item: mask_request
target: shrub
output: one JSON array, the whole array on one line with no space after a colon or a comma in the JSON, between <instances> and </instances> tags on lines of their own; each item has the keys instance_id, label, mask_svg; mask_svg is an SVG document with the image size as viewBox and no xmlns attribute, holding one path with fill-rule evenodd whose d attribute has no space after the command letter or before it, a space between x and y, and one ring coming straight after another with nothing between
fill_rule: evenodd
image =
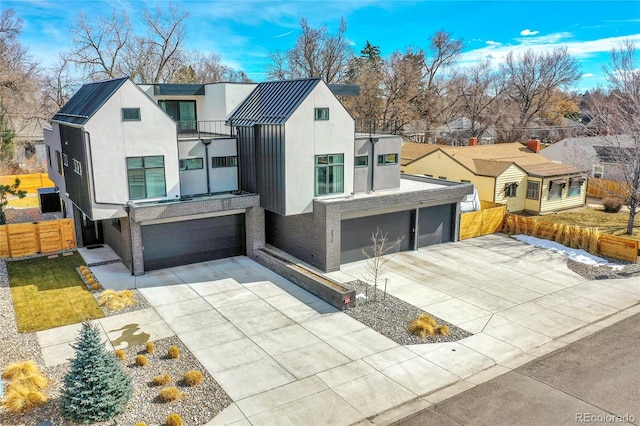
<instances>
[{"instance_id":1,"label":"shrub","mask_svg":"<svg viewBox=\"0 0 640 426\"><path fill-rule=\"evenodd\" d=\"M124 350L120 349L116 349L114 353L117 359L122 360L123 360L126 358L126 354Z\"/></svg>"},{"instance_id":2,"label":"shrub","mask_svg":"<svg viewBox=\"0 0 640 426\"><path fill-rule=\"evenodd\" d=\"M64 417L75 423L94 423L111 419L124 411L133 393L132 381L118 361L105 347L100 335L98 327L88 322L84 322L79 335L72 346L75 351L75 356L71 360L69 373L65 376L60 403L60 410Z\"/></svg>"},{"instance_id":3,"label":"shrub","mask_svg":"<svg viewBox=\"0 0 640 426\"><path fill-rule=\"evenodd\" d=\"M409 327L409 331L415 335L419 336L421 338L425 338L428 336L433 335L434 332L433 325L419 318L415 318L411 323Z\"/></svg>"},{"instance_id":4,"label":"shrub","mask_svg":"<svg viewBox=\"0 0 640 426\"><path fill-rule=\"evenodd\" d=\"M91 287L93 290L97 291L101 289L102 288L100 284L98 283L94 283Z\"/></svg>"},{"instance_id":5,"label":"shrub","mask_svg":"<svg viewBox=\"0 0 640 426\"><path fill-rule=\"evenodd\" d=\"M117 292L113 290L105 290L98 299L99 306L104 306L110 311L117 311L129 306L135 305L135 296L132 290L124 290Z\"/></svg>"},{"instance_id":6,"label":"shrub","mask_svg":"<svg viewBox=\"0 0 640 426\"><path fill-rule=\"evenodd\" d=\"M86 277L89 277L87 276L91 275L91 271L88 269L83 269L81 273Z\"/></svg>"},{"instance_id":7,"label":"shrub","mask_svg":"<svg viewBox=\"0 0 640 426\"><path fill-rule=\"evenodd\" d=\"M163 386L170 382L171 378L170 375L165 373L165 374L154 376L151 382L153 386Z\"/></svg>"},{"instance_id":8,"label":"shrub","mask_svg":"<svg viewBox=\"0 0 640 426\"><path fill-rule=\"evenodd\" d=\"M441 324L436 327L434 331L436 335L447 336L450 334L450 330L448 326L443 324Z\"/></svg>"},{"instance_id":9,"label":"shrub","mask_svg":"<svg viewBox=\"0 0 640 426\"><path fill-rule=\"evenodd\" d=\"M44 393L38 390L32 390L27 387L20 384L11 384L7 387L7 391L2 405L11 413L22 413L43 404L48 400Z\"/></svg>"},{"instance_id":10,"label":"shrub","mask_svg":"<svg viewBox=\"0 0 640 426\"><path fill-rule=\"evenodd\" d=\"M167 356L168 358L173 359L179 358L180 351L178 347L176 346L170 346L168 349Z\"/></svg>"},{"instance_id":11,"label":"shrub","mask_svg":"<svg viewBox=\"0 0 640 426\"><path fill-rule=\"evenodd\" d=\"M136 366L144 366L148 365L148 360L146 356L144 355L138 355L137 357L136 355L135 362Z\"/></svg>"},{"instance_id":12,"label":"shrub","mask_svg":"<svg viewBox=\"0 0 640 426\"><path fill-rule=\"evenodd\" d=\"M603 200L602 199L603 208L604 206L604 211L608 213L618 213L622 207L623 205L622 201L620 199L616 198L607 198Z\"/></svg>"},{"instance_id":13,"label":"shrub","mask_svg":"<svg viewBox=\"0 0 640 426\"><path fill-rule=\"evenodd\" d=\"M165 388L164 388L160 391L159 396L160 401L165 402L169 402L177 400L181 398L182 396L182 392L178 389L175 387L167 387Z\"/></svg>"},{"instance_id":14,"label":"shrub","mask_svg":"<svg viewBox=\"0 0 640 426\"><path fill-rule=\"evenodd\" d=\"M40 373L38 366L36 365L34 361L29 360L29 361L20 362L11 364L5 368L2 372L1 379L11 380L20 377L29 376Z\"/></svg>"},{"instance_id":15,"label":"shrub","mask_svg":"<svg viewBox=\"0 0 640 426\"><path fill-rule=\"evenodd\" d=\"M88 277L87 282L90 285L94 285L95 283L95 279L93 278L89 278Z\"/></svg>"},{"instance_id":16,"label":"shrub","mask_svg":"<svg viewBox=\"0 0 640 426\"><path fill-rule=\"evenodd\" d=\"M145 347L146 353L151 354L155 352L155 344L152 342L147 342Z\"/></svg>"},{"instance_id":17,"label":"shrub","mask_svg":"<svg viewBox=\"0 0 640 426\"><path fill-rule=\"evenodd\" d=\"M166 421L166 425L169 426L182 426L183 424L181 417L177 414L176 413L172 413L167 417Z\"/></svg>"},{"instance_id":18,"label":"shrub","mask_svg":"<svg viewBox=\"0 0 640 426\"><path fill-rule=\"evenodd\" d=\"M203 375L199 371L193 370L189 370L191 371L188 371L184 374L183 379L184 383L188 386L195 386L203 382Z\"/></svg>"}]
</instances>

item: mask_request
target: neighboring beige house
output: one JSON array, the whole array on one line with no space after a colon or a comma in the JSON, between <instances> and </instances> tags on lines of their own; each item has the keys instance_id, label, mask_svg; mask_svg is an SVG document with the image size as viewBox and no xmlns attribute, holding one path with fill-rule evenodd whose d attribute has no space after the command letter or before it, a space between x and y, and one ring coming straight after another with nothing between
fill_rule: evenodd
<instances>
[{"instance_id":1,"label":"neighboring beige house","mask_svg":"<svg viewBox=\"0 0 640 426\"><path fill-rule=\"evenodd\" d=\"M530 140L526 146L520 143L513 143L490 145L474 145L458 147L410 143L403 144L401 159L401 171L406 174L421 175L451 181L472 183L476 186L480 200L503 204L507 205L510 212L546 213L571 208L584 206L586 197L586 178L587 172L571 166L554 163L540 155L540 140Z\"/></svg>"}]
</instances>

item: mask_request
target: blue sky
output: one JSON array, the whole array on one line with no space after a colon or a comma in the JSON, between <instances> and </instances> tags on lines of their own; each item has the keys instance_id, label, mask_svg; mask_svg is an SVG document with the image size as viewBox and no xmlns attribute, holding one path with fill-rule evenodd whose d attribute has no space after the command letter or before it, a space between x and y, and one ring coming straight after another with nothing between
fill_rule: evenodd
<instances>
[{"instance_id":1,"label":"blue sky","mask_svg":"<svg viewBox=\"0 0 640 426\"><path fill-rule=\"evenodd\" d=\"M566 45L580 62L583 74L575 89L582 91L603 83L602 65L607 63L610 49L625 38L632 38L640 48L640 1L369 1L365 0L353 1L199 1L177 0L172 3L191 12L187 22L187 47L220 54L224 63L247 72L251 79L262 81L269 51L290 49L298 35L300 18L305 17L313 28L324 24L334 32L342 15L348 22L347 36L357 53L367 40L381 48L383 57L407 47L427 48L429 35L442 29L463 40L465 47L460 63L475 63L479 58L490 57L498 65L509 50L522 51L529 48L540 50ZM137 24L141 23L135 18L143 7L168 6L166 1L142 0L127 1L121 0L0 0L2 8L12 8L24 22L22 41L33 57L46 66L56 61L58 52L70 47L69 27L76 19L80 10L90 16L110 14L114 8L126 10Z\"/></svg>"}]
</instances>

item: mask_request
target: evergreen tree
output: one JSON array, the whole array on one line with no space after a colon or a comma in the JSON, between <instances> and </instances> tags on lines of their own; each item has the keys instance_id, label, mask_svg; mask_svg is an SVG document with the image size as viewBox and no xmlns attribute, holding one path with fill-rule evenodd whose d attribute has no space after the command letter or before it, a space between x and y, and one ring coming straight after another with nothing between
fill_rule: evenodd
<instances>
[{"instance_id":1,"label":"evergreen tree","mask_svg":"<svg viewBox=\"0 0 640 426\"><path fill-rule=\"evenodd\" d=\"M74 422L89 423L108 420L123 412L133 392L132 380L123 369L113 353L107 351L100 337L98 327L90 322L84 322L76 343L72 345L75 350L75 356L71 361L71 368L64 380L64 387L61 399L61 411L66 418Z\"/></svg>"},{"instance_id":2,"label":"evergreen tree","mask_svg":"<svg viewBox=\"0 0 640 426\"><path fill-rule=\"evenodd\" d=\"M6 185L0 184L0 225L6 224L6 216L4 212L4 208L8 205L7 195L13 195L23 199L26 195L26 191L19 189L20 181L18 178L16 178L13 185Z\"/></svg>"}]
</instances>

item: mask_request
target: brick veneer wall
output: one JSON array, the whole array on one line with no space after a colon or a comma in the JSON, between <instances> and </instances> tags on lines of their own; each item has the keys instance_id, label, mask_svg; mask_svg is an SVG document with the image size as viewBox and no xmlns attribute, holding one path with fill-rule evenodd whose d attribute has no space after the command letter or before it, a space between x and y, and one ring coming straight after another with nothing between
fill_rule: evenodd
<instances>
[{"instance_id":1,"label":"brick veneer wall","mask_svg":"<svg viewBox=\"0 0 640 426\"><path fill-rule=\"evenodd\" d=\"M129 226L129 221L127 217L118 219L120 220L120 231L112 224L111 220L103 220L103 226L104 238L105 242L121 259L123 263L130 271L132 267L131 250L131 236Z\"/></svg>"}]
</instances>

